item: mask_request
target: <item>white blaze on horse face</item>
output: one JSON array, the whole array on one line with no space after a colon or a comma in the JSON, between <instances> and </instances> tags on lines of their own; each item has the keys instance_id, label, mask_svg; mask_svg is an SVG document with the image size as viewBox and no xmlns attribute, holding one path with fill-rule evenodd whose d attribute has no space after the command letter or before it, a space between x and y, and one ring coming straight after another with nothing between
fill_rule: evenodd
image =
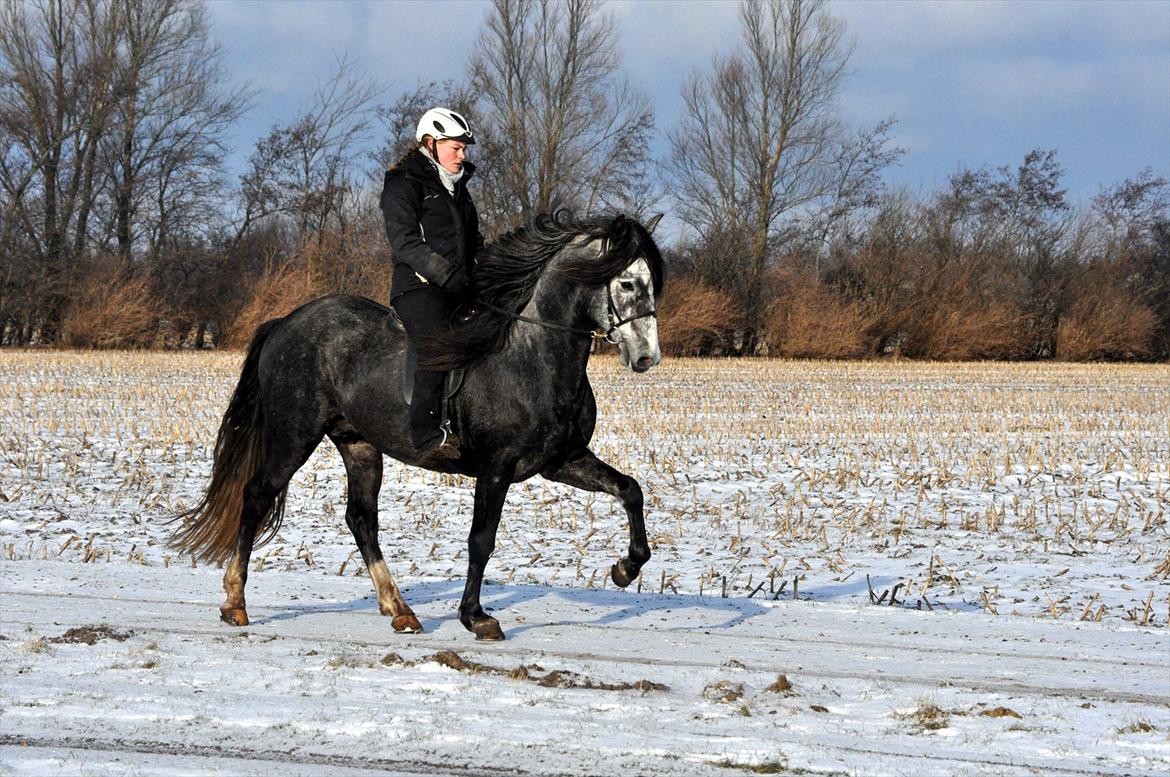
<instances>
[{"instance_id":1,"label":"white blaze on horse face","mask_svg":"<svg viewBox=\"0 0 1170 777\"><path fill-rule=\"evenodd\" d=\"M639 259L610 281L609 290L616 311L617 321L655 310L652 275L646 259ZM621 364L642 373L661 362L661 354L659 347L656 316L640 316L618 327L612 337L618 342Z\"/></svg>"}]
</instances>

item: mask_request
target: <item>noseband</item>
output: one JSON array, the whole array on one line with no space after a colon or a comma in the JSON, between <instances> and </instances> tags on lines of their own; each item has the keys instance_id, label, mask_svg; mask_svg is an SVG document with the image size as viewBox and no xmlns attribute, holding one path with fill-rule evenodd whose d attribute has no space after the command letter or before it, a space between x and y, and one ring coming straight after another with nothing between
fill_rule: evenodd
<instances>
[{"instance_id":1,"label":"noseband","mask_svg":"<svg viewBox=\"0 0 1170 777\"><path fill-rule=\"evenodd\" d=\"M475 305L486 308L515 320L533 324L550 329L570 332L598 340L603 340L615 345L619 342L613 338L613 333L620 327L637 320L648 317L656 317L656 309L640 312L625 318L620 318L612 294L611 281L606 283L608 330L584 329L538 319L511 312L489 303L477 301ZM599 254L603 256L608 249L608 239L606 239Z\"/></svg>"}]
</instances>

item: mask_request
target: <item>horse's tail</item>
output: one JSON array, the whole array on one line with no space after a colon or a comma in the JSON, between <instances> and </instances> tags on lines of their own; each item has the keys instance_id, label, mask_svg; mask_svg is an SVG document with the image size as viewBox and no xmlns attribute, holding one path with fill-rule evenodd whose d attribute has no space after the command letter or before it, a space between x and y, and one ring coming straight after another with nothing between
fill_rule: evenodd
<instances>
[{"instance_id":1,"label":"horse's tail","mask_svg":"<svg viewBox=\"0 0 1170 777\"><path fill-rule=\"evenodd\" d=\"M268 337L283 319L275 319L262 324L256 331L244 362L240 378L223 417L216 440L211 481L205 494L195 506L176 515L172 520L183 522L167 542L175 550L189 553L202 561L225 562L234 551L240 523L246 486L263 464L263 416L259 395L258 363L263 346ZM280 492L272 507L261 519L257 531L260 538L256 545L262 545L274 536L282 520L287 489Z\"/></svg>"}]
</instances>

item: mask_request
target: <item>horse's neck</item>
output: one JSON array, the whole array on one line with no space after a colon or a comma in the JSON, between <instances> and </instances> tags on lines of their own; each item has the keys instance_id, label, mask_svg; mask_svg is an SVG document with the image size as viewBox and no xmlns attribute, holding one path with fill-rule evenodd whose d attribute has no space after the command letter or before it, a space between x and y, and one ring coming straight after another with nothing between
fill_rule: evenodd
<instances>
[{"instance_id":1,"label":"horse's neck","mask_svg":"<svg viewBox=\"0 0 1170 777\"><path fill-rule=\"evenodd\" d=\"M583 380L592 343L587 333L594 326L589 316L589 308L595 293L558 275L551 266L541 277L530 300L521 313L524 317L577 330L569 331L522 321L516 322L508 350L517 361L541 367L533 371L553 385L575 384Z\"/></svg>"}]
</instances>

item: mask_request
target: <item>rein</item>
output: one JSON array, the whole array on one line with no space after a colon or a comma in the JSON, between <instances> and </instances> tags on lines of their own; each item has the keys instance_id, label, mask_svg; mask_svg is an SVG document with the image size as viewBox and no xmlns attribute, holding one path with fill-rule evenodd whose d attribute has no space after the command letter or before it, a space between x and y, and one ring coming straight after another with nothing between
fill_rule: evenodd
<instances>
[{"instance_id":1,"label":"rein","mask_svg":"<svg viewBox=\"0 0 1170 777\"><path fill-rule=\"evenodd\" d=\"M595 340L602 340L616 345L618 341L612 338L613 333L620 327L635 320L647 317L656 317L656 310L651 310L633 315L623 319L617 319L618 314L612 298L612 293L607 283L607 313L609 325L607 330L579 328L534 318L515 313L487 302L477 301L472 305L488 309L518 321L534 324L545 328L568 332L591 338Z\"/></svg>"},{"instance_id":2,"label":"rein","mask_svg":"<svg viewBox=\"0 0 1170 777\"><path fill-rule=\"evenodd\" d=\"M609 326L607 330L578 328L534 318L515 313L487 302L477 301L472 304L494 311L514 320L533 324L550 329L569 332L597 340L602 340L616 345L618 341L612 338L613 333L620 327L639 319L647 317L656 317L656 310L652 309L621 319L616 308L608 281L606 285L607 305L607 315ZM599 254L603 255L608 249L608 239Z\"/></svg>"}]
</instances>

